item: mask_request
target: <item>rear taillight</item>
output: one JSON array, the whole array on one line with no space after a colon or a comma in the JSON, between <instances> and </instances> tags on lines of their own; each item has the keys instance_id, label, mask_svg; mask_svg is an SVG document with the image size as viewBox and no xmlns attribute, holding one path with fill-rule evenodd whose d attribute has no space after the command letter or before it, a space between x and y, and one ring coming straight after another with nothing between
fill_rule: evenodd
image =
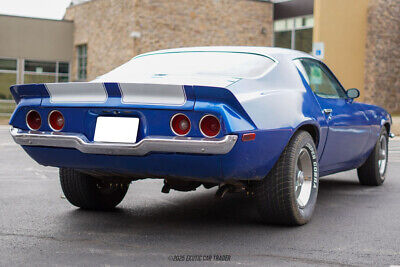
<instances>
[{"instance_id":1,"label":"rear taillight","mask_svg":"<svg viewBox=\"0 0 400 267\"><path fill-rule=\"evenodd\" d=\"M212 115L204 115L200 121L200 130L203 135L207 137L214 137L218 135L220 131L221 127L218 118Z\"/></svg>"},{"instance_id":2,"label":"rear taillight","mask_svg":"<svg viewBox=\"0 0 400 267\"><path fill-rule=\"evenodd\" d=\"M176 114L171 118L170 125L170 126L172 130L176 135L183 136L187 135L189 133L191 126L190 120L189 119L186 115L179 113L180 114Z\"/></svg>"},{"instance_id":3,"label":"rear taillight","mask_svg":"<svg viewBox=\"0 0 400 267\"><path fill-rule=\"evenodd\" d=\"M58 110L54 110L49 114L48 118L48 122L50 127L53 131L60 131L63 129L65 122L64 118L61 112L57 111Z\"/></svg>"},{"instance_id":4,"label":"rear taillight","mask_svg":"<svg viewBox=\"0 0 400 267\"><path fill-rule=\"evenodd\" d=\"M36 111L34 110L30 110L27 115L26 118L26 123L29 129L32 130L39 130L41 126L42 121L41 118L40 114Z\"/></svg>"}]
</instances>

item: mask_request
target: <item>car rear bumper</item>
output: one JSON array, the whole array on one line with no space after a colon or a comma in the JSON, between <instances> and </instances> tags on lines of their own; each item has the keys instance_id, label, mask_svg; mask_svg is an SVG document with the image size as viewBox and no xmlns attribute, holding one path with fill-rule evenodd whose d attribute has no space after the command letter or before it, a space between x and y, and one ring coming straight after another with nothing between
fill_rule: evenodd
<instances>
[{"instance_id":1,"label":"car rear bumper","mask_svg":"<svg viewBox=\"0 0 400 267\"><path fill-rule=\"evenodd\" d=\"M147 139L141 144L147 144L146 147L140 147L141 151L137 150L139 142L135 145L125 145L121 148L112 146L117 144L107 143L103 144L109 149L103 154L95 154L100 152L89 144L95 144L82 136L72 138L65 134L45 132L31 132L13 128L11 133L17 143L21 144L23 149L37 162L42 165L63 168L70 168L110 177L125 177L133 179L152 178L175 178L207 182L221 182L235 180L262 180L276 162L291 136L291 131L285 129L265 131L256 131L256 140L248 141L242 141L242 132L235 133L233 141L229 144L230 136L219 139L173 138L173 142L166 142L170 145L165 148L164 143L153 143ZM91 153L79 151L92 148ZM56 139L57 147L49 141ZM154 151L141 156L139 155L150 150ZM164 141L171 141L168 139L160 138ZM181 144L191 144L191 146L185 146ZM189 142L178 142L182 140ZM100 148L105 149L101 144Z\"/></svg>"},{"instance_id":2,"label":"car rear bumper","mask_svg":"<svg viewBox=\"0 0 400 267\"><path fill-rule=\"evenodd\" d=\"M78 150L83 153L90 154L110 155L131 156L143 156L152 152L167 153L211 154L219 155L229 153L234 146L238 138L238 135L227 135L221 138L202 138L180 137L161 137L157 136L147 137L134 144L122 143L90 142L84 135L77 133L46 132L38 131L28 131L15 128L11 128L10 133L16 143L25 146L36 146L62 148L73 148Z\"/></svg>"}]
</instances>

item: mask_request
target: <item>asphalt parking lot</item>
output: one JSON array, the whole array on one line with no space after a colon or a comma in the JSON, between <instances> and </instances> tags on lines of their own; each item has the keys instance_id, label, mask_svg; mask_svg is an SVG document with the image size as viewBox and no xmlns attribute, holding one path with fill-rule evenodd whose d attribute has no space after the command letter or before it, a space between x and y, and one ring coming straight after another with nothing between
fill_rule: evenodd
<instances>
[{"instance_id":1,"label":"asphalt parking lot","mask_svg":"<svg viewBox=\"0 0 400 267\"><path fill-rule=\"evenodd\" d=\"M216 264L253 266L268 265L294 265L298 266L317 265L400 265L400 139L391 140L387 181L380 187L359 186L355 171L347 172L322 178L316 210L312 221L303 227L281 227L261 224L251 199L241 194L232 194L221 200L214 200L215 189L208 190L202 189L188 193L172 191L168 195L160 193L162 180L146 180L133 183L126 197L117 210L110 212L90 212L76 209L63 198L58 179L58 169L39 166L24 153L22 149L12 142L7 126L0 126L0 266L31 265L37 266L50 265L95 265L112 266L131 265L140 266L175 265L185 256L180 265L207 264Z\"/></svg>"}]
</instances>

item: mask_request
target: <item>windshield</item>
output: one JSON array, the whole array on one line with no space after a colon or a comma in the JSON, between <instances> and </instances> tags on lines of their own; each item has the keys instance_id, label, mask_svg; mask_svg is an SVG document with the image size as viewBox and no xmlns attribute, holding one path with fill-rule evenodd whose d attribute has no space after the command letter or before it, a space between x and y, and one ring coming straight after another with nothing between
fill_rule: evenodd
<instances>
[{"instance_id":1,"label":"windshield","mask_svg":"<svg viewBox=\"0 0 400 267\"><path fill-rule=\"evenodd\" d=\"M270 69L276 63L271 59L263 55L234 52L168 52L166 53L145 55L134 58L126 63L106 74L97 78L96 81L107 82L128 82L132 81L136 78L140 78L144 76L156 76L179 75L185 76L200 75L210 75L231 77L240 78L255 78L260 76Z\"/></svg>"}]
</instances>

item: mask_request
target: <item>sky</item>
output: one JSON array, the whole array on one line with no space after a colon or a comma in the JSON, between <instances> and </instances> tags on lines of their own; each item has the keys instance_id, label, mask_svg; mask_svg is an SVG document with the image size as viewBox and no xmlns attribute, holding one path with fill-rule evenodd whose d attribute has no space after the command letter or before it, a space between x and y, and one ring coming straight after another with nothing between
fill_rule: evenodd
<instances>
[{"instance_id":1,"label":"sky","mask_svg":"<svg viewBox=\"0 0 400 267\"><path fill-rule=\"evenodd\" d=\"M21 16L30 17L52 19L62 19L65 13L66 7L68 7L71 1L72 0L0 0L0 14Z\"/></svg>"}]
</instances>

